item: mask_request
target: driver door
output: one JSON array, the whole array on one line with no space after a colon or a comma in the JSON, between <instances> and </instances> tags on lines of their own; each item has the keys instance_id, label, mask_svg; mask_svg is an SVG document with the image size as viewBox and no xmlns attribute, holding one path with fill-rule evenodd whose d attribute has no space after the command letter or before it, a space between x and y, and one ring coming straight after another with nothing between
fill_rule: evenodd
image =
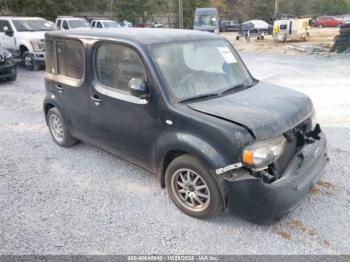
<instances>
[{"instance_id":1,"label":"driver door","mask_svg":"<svg viewBox=\"0 0 350 262\"><path fill-rule=\"evenodd\" d=\"M9 50L10 52L14 53L16 49L14 34L11 36L5 34L4 29L6 26L14 32L13 28L8 20L0 20L0 42L2 47Z\"/></svg>"}]
</instances>

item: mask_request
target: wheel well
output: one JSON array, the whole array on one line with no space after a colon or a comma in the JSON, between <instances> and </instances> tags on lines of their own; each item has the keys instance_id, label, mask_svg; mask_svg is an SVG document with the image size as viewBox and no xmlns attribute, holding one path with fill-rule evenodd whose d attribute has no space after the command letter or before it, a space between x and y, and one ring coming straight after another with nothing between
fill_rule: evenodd
<instances>
[{"instance_id":1,"label":"wheel well","mask_svg":"<svg viewBox=\"0 0 350 262\"><path fill-rule=\"evenodd\" d=\"M49 103L45 105L45 110L44 108L45 116L46 117L48 112L50 109L56 107L52 104Z\"/></svg>"},{"instance_id":2,"label":"wheel well","mask_svg":"<svg viewBox=\"0 0 350 262\"><path fill-rule=\"evenodd\" d=\"M181 150L173 150L169 152L168 152L165 157L163 161L161 172L161 178L160 176L161 183L161 187L164 188L165 188L165 173L168 166L173 160L180 156L184 154L188 154L189 153Z\"/></svg>"},{"instance_id":3,"label":"wheel well","mask_svg":"<svg viewBox=\"0 0 350 262\"><path fill-rule=\"evenodd\" d=\"M26 46L22 45L21 45L19 49L20 51L21 58L23 58L23 56L24 52L28 51L28 48Z\"/></svg>"}]
</instances>

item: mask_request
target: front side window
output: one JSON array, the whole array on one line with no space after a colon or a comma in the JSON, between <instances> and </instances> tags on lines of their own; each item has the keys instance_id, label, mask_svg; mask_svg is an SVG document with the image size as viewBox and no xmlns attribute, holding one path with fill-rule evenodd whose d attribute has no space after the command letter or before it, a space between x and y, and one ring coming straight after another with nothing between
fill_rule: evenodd
<instances>
[{"instance_id":1,"label":"front side window","mask_svg":"<svg viewBox=\"0 0 350 262\"><path fill-rule=\"evenodd\" d=\"M62 26L63 29L68 30L69 29L68 22L65 20L64 19Z\"/></svg>"},{"instance_id":2,"label":"front side window","mask_svg":"<svg viewBox=\"0 0 350 262\"><path fill-rule=\"evenodd\" d=\"M7 20L0 20L0 32L4 32L4 28L7 27L9 28L7 29L11 29L10 24Z\"/></svg>"},{"instance_id":3,"label":"front side window","mask_svg":"<svg viewBox=\"0 0 350 262\"><path fill-rule=\"evenodd\" d=\"M56 30L54 23L51 22L43 19L15 19L14 18L13 23L15 27L18 32L24 32L43 31L52 31Z\"/></svg>"},{"instance_id":4,"label":"front side window","mask_svg":"<svg viewBox=\"0 0 350 262\"><path fill-rule=\"evenodd\" d=\"M145 68L141 59L137 52L133 49L129 47L118 45L107 44L105 45L100 45L97 49L95 55L95 67L96 77L98 81L106 87L113 90L129 94L128 82L133 78L141 78L145 80Z\"/></svg>"},{"instance_id":5,"label":"front side window","mask_svg":"<svg viewBox=\"0 0 350 262\"><path fill-rule=\"evenodd\" d=\"M154 46L152 49L155 60L167 84L168 89L180 100L185 100L205 95L216 94L244 85L249 86L253 85L254 81L245 67L237 54L231 46L225 40L221 39L219 40L212 40L194 41L188 42Z\"/></svg>"},{"instance_id":6,"label":"front side window","mask_svg":"<svg viewBox=\"0 0 350 262\"><path fill-rule=\"evenodd\" d=\"M83 78L84 72L84 49L83 45L79 42L75 40L65 40L63 41L61 40L56 42L57 58L57 66L58 74L71 78L77 79L79 80Z\"/></svg>"}]
</instances>

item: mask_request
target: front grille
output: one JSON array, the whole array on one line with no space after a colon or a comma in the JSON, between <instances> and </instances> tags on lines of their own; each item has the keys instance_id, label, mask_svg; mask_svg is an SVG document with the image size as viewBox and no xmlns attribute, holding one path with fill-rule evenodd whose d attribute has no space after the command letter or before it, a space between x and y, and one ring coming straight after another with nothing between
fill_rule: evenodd
<instances>
[{"instance_id":1,"label":"front grille","mask_svg":"<svg viewBox=\"0 0 350 262\"><path fill-rule=\"evenodd\" d=\"M285 149L283 153L275 165L279 167L276 168L278 169L278 173L282 174L283 173L293 157L294 157L299 148L303 146L304 144L302 141L305 134L311 130L312 125L311 123L311 119L307 119L307 120L303 122L291 130L287 131L284 135L287 141L287 143Z\"/></svg>"}]
</instances>

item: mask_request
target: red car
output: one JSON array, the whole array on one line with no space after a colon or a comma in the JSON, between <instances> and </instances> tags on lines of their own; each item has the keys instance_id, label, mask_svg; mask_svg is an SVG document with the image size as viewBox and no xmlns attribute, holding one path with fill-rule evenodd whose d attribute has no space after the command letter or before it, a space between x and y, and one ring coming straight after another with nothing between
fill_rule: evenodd
<instances>
[{"instance_id":1,"label":"red car","mask_svg":"<svg viewBox=\"0 0 350 262\"><path fill-rule=\"evenodd\" d=\"M322 17L318 17L315 21L315 26L323 28L324 27L336 27L344 23L343 20L337 18L332 16L320 16Z\"/></svg>"}]
</instances>

